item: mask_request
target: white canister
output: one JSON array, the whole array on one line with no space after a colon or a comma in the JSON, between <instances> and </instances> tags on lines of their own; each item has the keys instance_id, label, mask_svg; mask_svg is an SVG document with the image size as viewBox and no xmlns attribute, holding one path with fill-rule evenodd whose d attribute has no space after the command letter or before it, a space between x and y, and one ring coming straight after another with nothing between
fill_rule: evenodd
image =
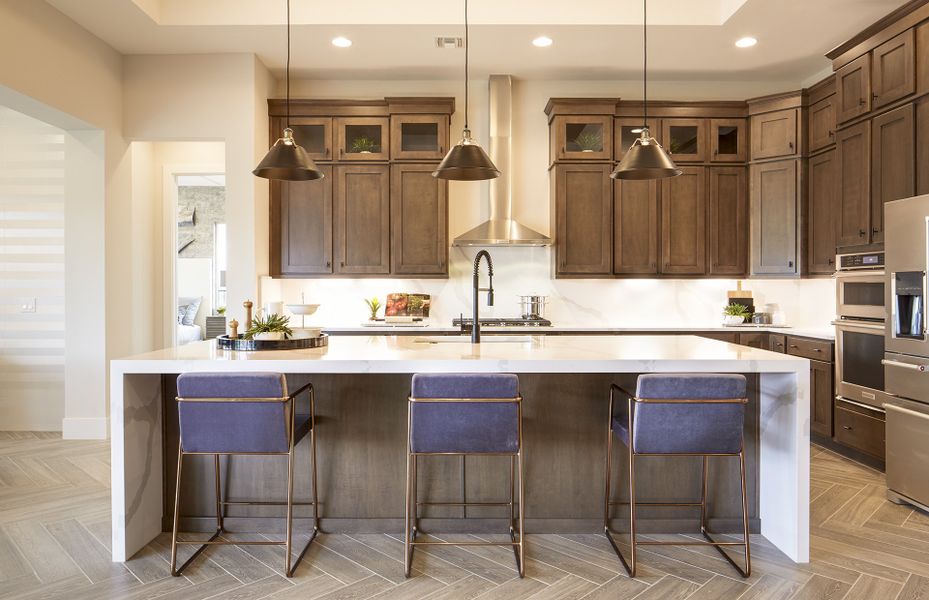
<instances>
[{"instance_id":1,"label":"white canister","mask_svg":"<svg viewBox=\"0 0 929 600\"><path fill-rule=\"evenodd\" d=\"M266 317L272 314L283 315L283 302L279 301L274 302L268 302L264 303L263 308L263 316Z\"/></svg>"}]
</instances>

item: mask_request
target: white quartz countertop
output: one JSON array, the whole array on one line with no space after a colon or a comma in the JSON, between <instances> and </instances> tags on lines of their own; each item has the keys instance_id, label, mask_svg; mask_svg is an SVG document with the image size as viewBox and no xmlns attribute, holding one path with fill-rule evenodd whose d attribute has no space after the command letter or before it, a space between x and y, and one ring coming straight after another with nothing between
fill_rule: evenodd
<instances>
[{"instance_id":1,"label":"white quartz countertop","mask_svg":"<svg viewBox=\"0 0 929 600\"><path fill-rule=\"evenodd\" d=\"M391 373L438 372L607 373L676 372L767 372L774 373L803 372L809 368L806 359L689 335L585 336L556 335L484 336L482 344L472 345L469 338L453 336L430 336L428 330L421 335L330 336L328 347L301 350L240 352L217 349L213 341L198 342L112 361L111 373L114 377L132 373L177 373L191 371L272 371L288 373Z\"/></svg>"}]
</instances>

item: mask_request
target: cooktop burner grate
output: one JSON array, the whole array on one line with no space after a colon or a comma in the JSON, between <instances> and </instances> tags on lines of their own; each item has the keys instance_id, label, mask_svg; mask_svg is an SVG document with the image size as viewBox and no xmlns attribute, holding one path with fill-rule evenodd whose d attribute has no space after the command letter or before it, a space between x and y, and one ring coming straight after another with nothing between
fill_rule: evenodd
<instances>
[{"instance_id":1,"label":"cooktop burner grate","mask_svg":"<svg viewBox=\"0 0 929 600\"><path fill-rule=\"evenodd\" d=\"M540 318L480 318L479 320L481 327L548 327L552 326L552 322L546 319ZM463 319L454 317L452 325L456 327L461 327L463 322L464 327L471 327L473 319L467 318Z\"/></svg>"}]
</instances>

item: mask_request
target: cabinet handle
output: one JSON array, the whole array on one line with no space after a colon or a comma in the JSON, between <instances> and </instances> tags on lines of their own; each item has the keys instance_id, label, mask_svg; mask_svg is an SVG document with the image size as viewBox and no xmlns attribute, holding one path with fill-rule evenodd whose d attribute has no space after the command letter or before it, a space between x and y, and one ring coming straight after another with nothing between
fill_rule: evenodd
<instances>
[{"instance_id":1,"label":"cabinet handle","mask_svg":"<svg viewBox=\"0 0 929 600\"><path fill-rule=\"evenodd\" d=\"M345 262L343 261L340 262L340 267L345 267Z\"/></svg>"},{"instance_id":2,"label":"cabinet handle","mask_svg":"<svg viewBox=\"0 0 929 600\"><path fill-rule=\"evenodd\" d=\"M792 261L788 261L788 268L793 268L794 264L794 262Z\"/></svg>"},{"instance_id":3,"label":"cabinet handle","mask_svg":"<svg viewBox=\"0 0 929 600\"><path fill-rule=\"evenodd\" d=\"M873 93L872 96L873 99L876 100L879 98L879 94L877 93Z\"/></svg>"},{"instance_id":4,"label":"cabinet handle","mask_svg":"<svg viewBox=\"0 0 929 600\"><path fill-rule=\"evenodd\" d=\"M880 229L878 228L872 228L872 232L873 234L877 234L880 233Z\"/></svg>"},{"instance_id":5,"label":"cabinet handle","mask_svg":"<svg viewBox=\"0 0 929 600\"><path fill-rule=\"evenodd\" d=\"M842 427L843 429L848 431L852 431L852 427L844 425Z\"/></svg>"},{"instance_id":6,"label":"cabinet handle","mask_svg":"<svg viewBox=\"0 0 929 600\"><path fill-rule=\"evenodd\" d=\"M794 143L792 142L788 142L788 146L791 151L795 150L794 149Z\"/></svg>"},{"instance_id":7,"label":"cabinet handle","mask_svg":"<svg viewBox=\"0 0 929 600\"><path fill-rule=\"evenodd\" d=\"M443 146L439 146L438 153L440 154L444 154L444 148Z\"/></svg>"},{"instance_id":8,"label":"cabinet handle","mask_svg":"<svg viewBox=\"0 0 929 600\"><path fill-rule=\"evenodd\" d=\"M863 98L862 97L859 101L859 106L865 106L866 102L867 101Z\"/></svg>"},{"instance_id":9,"label":"cabinet handle","mask_svg":"<svg viewBox=\"0 0 929 600\"><path fill-rule=\"evenodd\" d=\"M835 131L833 130L829 130L828 132L828 136L831 138L835 136Z\"/></svg>"},{"instance_id":10,"label":"cabinet handle","mask_svg":"<svg viewBox=\"0 0 929 600\"><path fill-rule=\"evenodd\" d=\"M823 351L819 348L813 348L813 351L816 352L821 352Z\"/></svg>"},{"instance_id":11,"label":"cabinet handle","mask_svg":"<svg viewBox=\"0 0 929 600\"><path fill-rule=\"evenodd\" d=\"M326 157L327 155L327 158L330 154L330 150L329 148L325 148L324 151Z\"/></svg>"},{"instance_id":12,"label":"cabinet handle","mask_svg":"<svg viewBox=\"0 0 929 600\"><path fill-rule=\"evenodd\" d=\"M328 268L332 267L331 266L331 261L326 261L326 265L324 265Z\"/></svg>"},{"instance_id":13,"label":"cabinet handle","mask_svg":"<svg viewBox=\"0 0 929 600\"><path fill-rule=\"evenodd\" d=\"M792 348L796 348L794 349L798 348L798 345L794 344L792 344L788 347Z\"/></svg>"},{"instance_id":14,"label":"cabinet handle","mask_svg":"<svg viewBox=\"0 0 929 600\"><path fill-rule=\"evenodd\" d=\"M862 229L860 229L859 232L859 237L863 237L867 234L866 230Z\"/></svg>"},{"instance_id":15,"label":"cabinet handle","mask_svg":"<svg viewBox=\"0 0 929 600\"><path fill-rule=\"evenodd\" d=\"M834 259L831 258L827 260L827 264L832 265L834 264Z\"/></svg>"}]
</instances>

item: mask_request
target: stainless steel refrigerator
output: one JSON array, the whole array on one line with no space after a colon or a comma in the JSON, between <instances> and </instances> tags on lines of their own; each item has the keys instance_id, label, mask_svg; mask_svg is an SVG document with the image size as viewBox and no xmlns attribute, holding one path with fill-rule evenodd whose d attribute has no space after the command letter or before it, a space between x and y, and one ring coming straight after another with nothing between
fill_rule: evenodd
<instances>
[{"instance_id":1,"label":"stainless steel refrigerator","mask_svg":"<svg viewBox=\"0 0 929 600\"><path fill-rule=\"evenodd\" d=\"M892 501L908 503L929 510L929 327L926 316L927 297L927 272L929 268L929 194L885 203L886 304L889 308L889 318L886 323L884 370L886 391L894 396L884 405L886 412L886 468L888 496Z\"/></svg>"}]
</instances>

